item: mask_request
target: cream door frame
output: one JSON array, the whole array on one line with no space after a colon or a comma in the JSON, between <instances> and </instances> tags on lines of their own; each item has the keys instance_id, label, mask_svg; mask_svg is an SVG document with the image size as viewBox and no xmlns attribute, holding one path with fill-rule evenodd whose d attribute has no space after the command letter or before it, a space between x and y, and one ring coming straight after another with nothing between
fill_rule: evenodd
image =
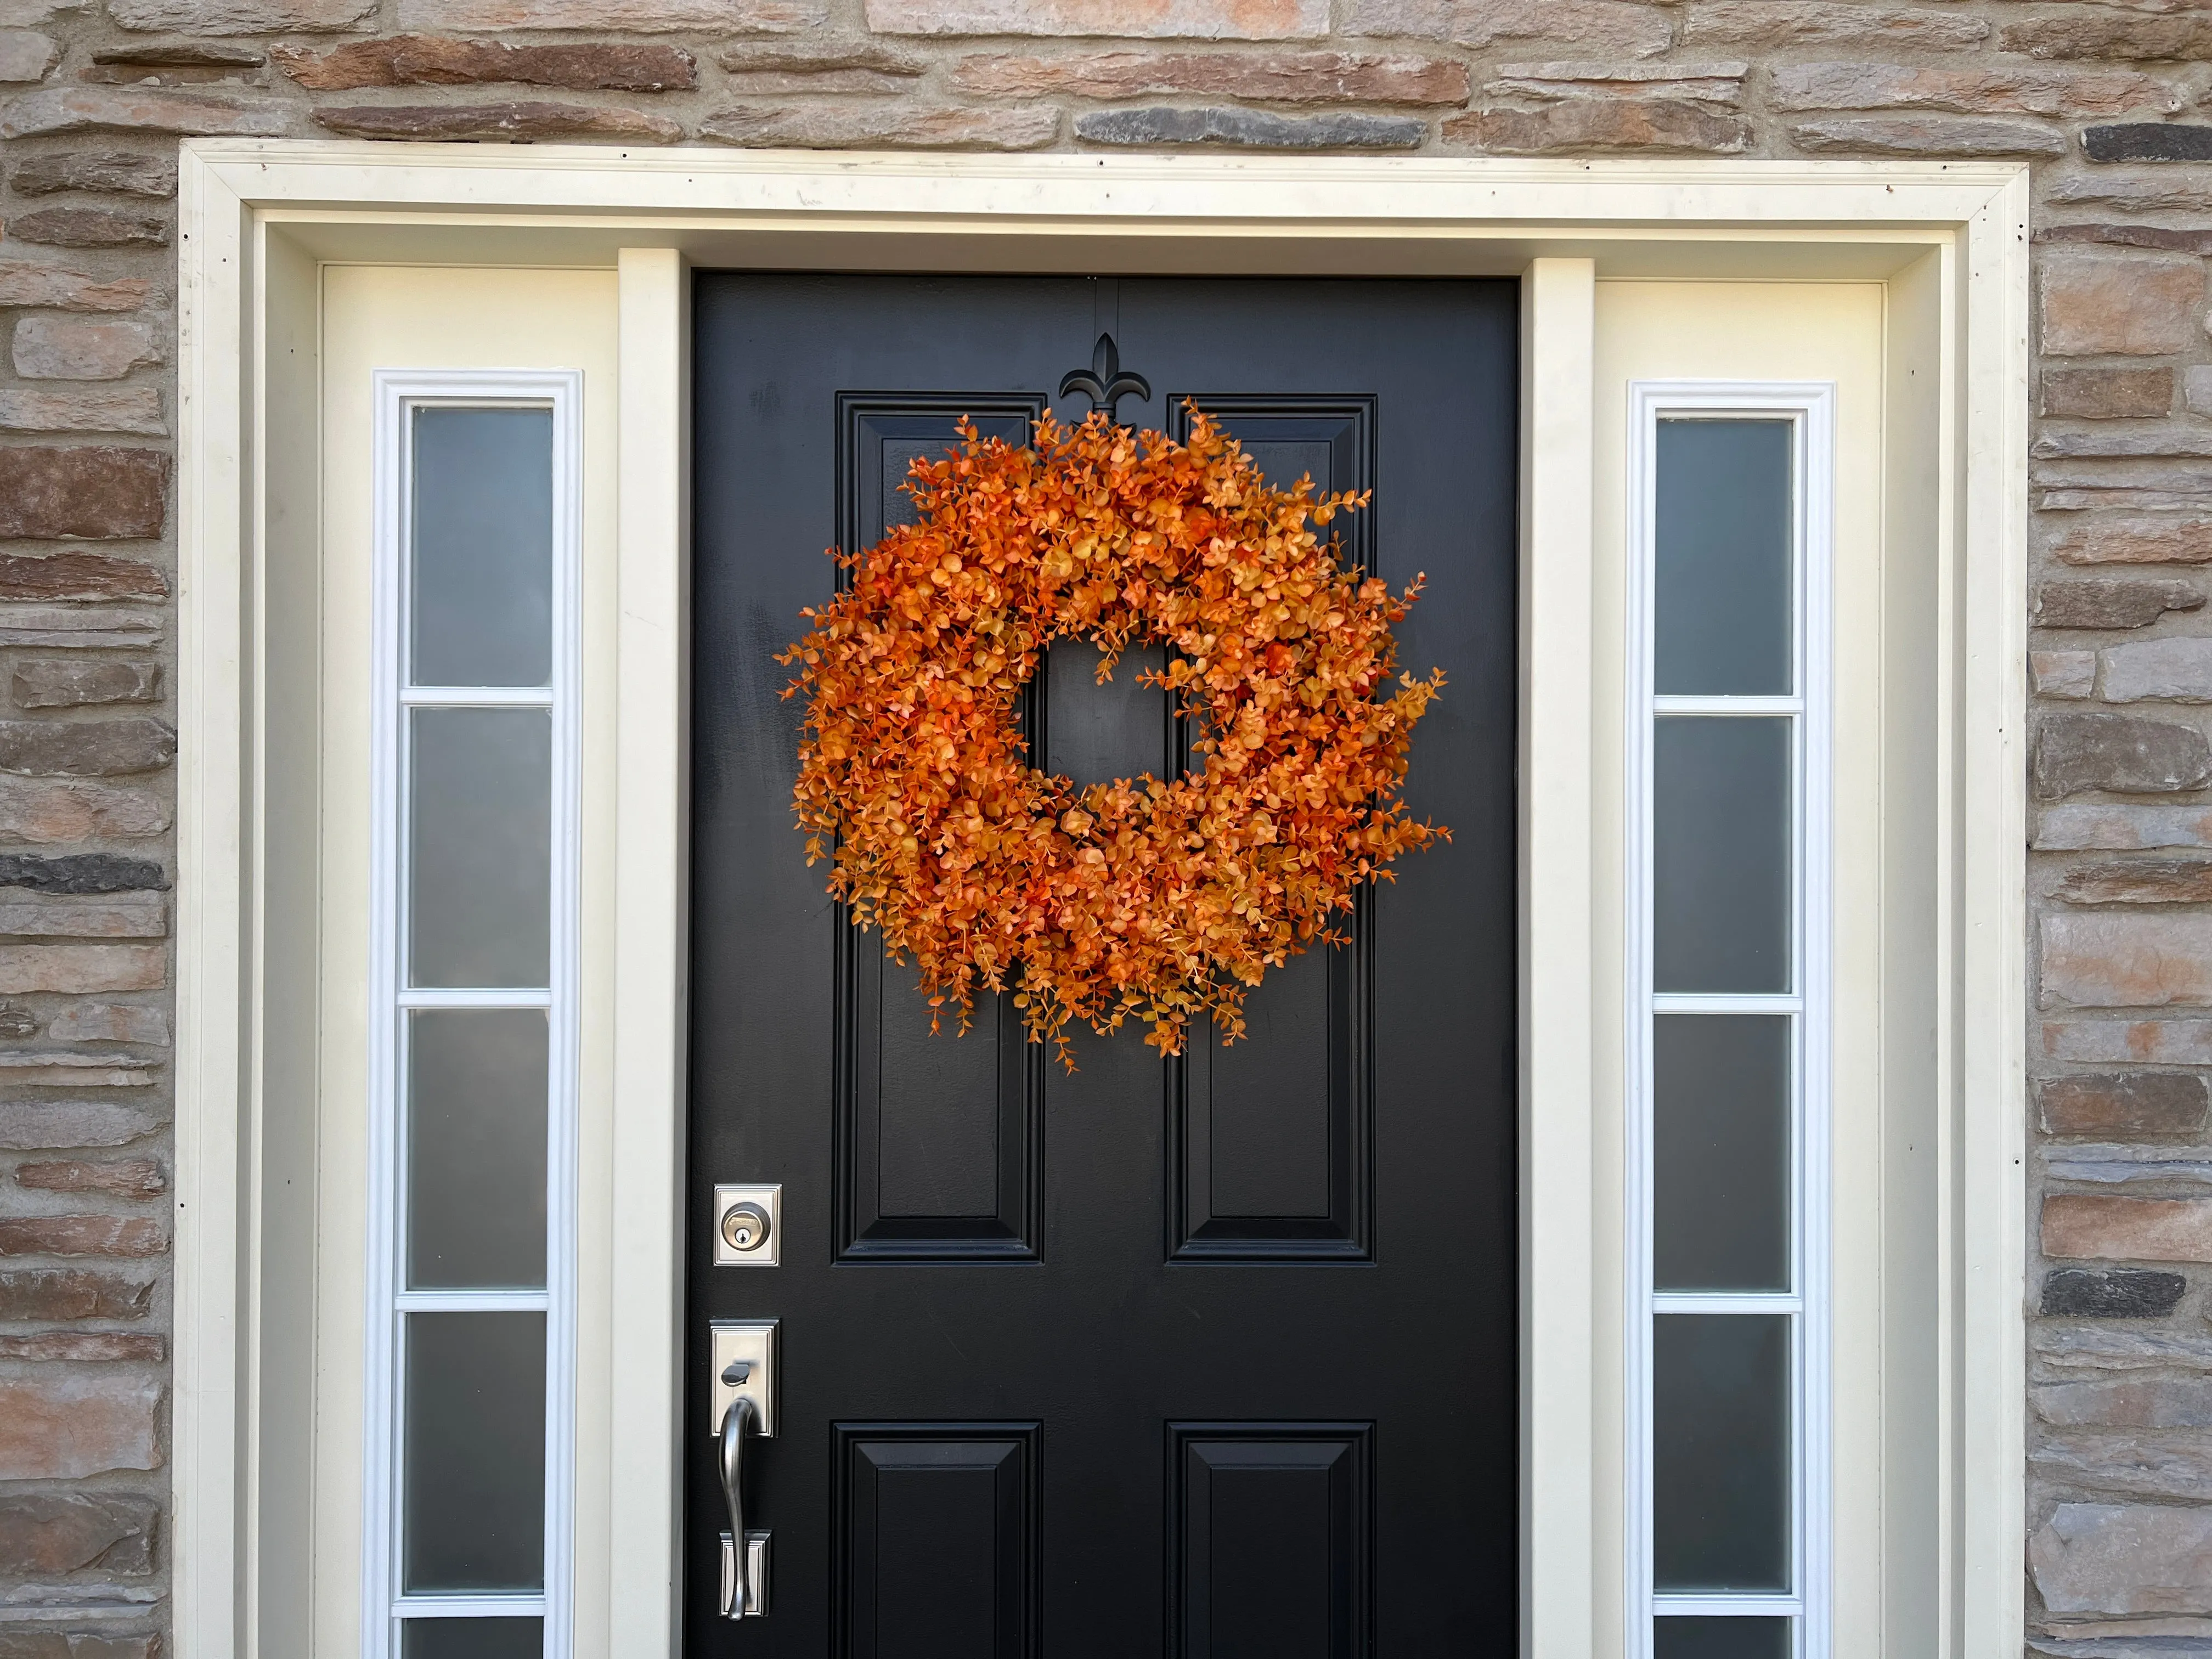
<instances>
[{"instance_id":1,"label":"cream door frame","mask_svg":"<svg viewBox=\"0 0 2212 1659\"><path fill-rule=\"evenodd\" d=\"M1595 1397L1596 1333L1620 1311L1594 1293L1593 1224L1615 1203L1591 1130L1599 1024L1596 896L1615 849L1595 838L1591 469L1594 281L1600 276L1858 278L1888 283L1892 363L1923 389L1892 412L1885 507L1899 544L1921 545L1933 581L1934 614L1916 665L1932 697L1924 856L1910 873L1930 908L1929 945L1915 971L1936 1016L1920 1075L1934 1104L1935 1556L1923 1652L2013 1659L2022 1638L2026 946L2024 856L1967 857L1968 848L2023 848L2027 406L2027 173L2000 164L1056 156L1016 158L189 140L180 183L179 1006L173 1633L182 1659L280 1651L269 1613L283 1589L264 1575L282 1523L275 1500L313 1431L281 1337L298 1310L301 1220L285 1186L301 1154L285 1118L311 1075L295 981L301 918L314 914L312 817L303 820L289 688L313 683L313 647L285 625L313 598L316 523L313 405L319 266L329 261L614 267L620 276L618 839L613 1510L605 1629L579 1635L579 1654L672 1655L677 1615L678 1218L683 1154L686 263L857 269L1520 274L1524 285L1522 615L1522 1651L1547 1659L1595 1653L1592 1607L1617 1584L1599 1487L1613 1403Z\"/></svg>"}]
</instances>

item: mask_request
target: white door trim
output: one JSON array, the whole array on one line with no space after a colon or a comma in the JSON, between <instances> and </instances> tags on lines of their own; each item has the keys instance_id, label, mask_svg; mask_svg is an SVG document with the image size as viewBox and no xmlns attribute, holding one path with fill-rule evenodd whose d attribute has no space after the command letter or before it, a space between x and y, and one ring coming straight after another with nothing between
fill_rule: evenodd
<instances>
[{"instance_id":1,"label":"white door trim","mask_svg":"<svg viewBox=\"0 0 2212 1659\"><path fill-rule=\"evenodd\" d=\"M297 437L283 424L311 373L319 261L574 264L619 270L622 367L617 1384L608 1626L576 1650L653 1658L674 1652L683 1019L685 262L848 268L1221 270L1522 275L1528 344L1523 551L1523 1650L1550 1659L1593 1652L1593 1602L1610 1594L1619 1558L1598 1545L1607 1407L1591 1397L1593 1239L1618 1194L1597 1184L1589 900L1611 852L1591 836L1589 612L1591 284L1596 276L1889 279L1923 307L1915 325L1939 368L1932 532L1943 610L1929 674L1942 734L1936 763L1942 1653L2012 1659L2022 1638L2025 859L1966 850L2025 847L2026 477L2029 358L2025 168L1988 163L1030 157L188 141L180 184L179 1041L173 1632L182 1659L261 1651L262 1497L294 1454L293 1382L269 1357L274 1179L265 1132L288 1022L270 1018L272 965L302 921L269 875L289 823L266 769L286 642L269 632L271 571L303 553Z\"/></svg>"}]
</instances>

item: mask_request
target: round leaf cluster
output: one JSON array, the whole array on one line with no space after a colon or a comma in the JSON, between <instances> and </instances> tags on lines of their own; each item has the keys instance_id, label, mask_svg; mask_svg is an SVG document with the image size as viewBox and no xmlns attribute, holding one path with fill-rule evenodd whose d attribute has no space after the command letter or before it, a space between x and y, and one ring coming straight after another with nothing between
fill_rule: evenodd
<instances>
[{"instance_id":1,"label":"round leaf cluster","mask_svg":"<svg viewBox=\"0 0 2212 1659\"><path fill-rule=\"evenodd\" d=\"M781 659L798 669L787 695L809 697L794 798L810 859L830 859L830 891L902 962L911 953L933 1006L954 1005L965 1030L976 996L1012 989L1032 1042L1052 1039L1072 1069L1066 1026L1077 1018L1107 1033L1135 1015L1164 1054L1180 1053L1190 1020L1206 1015L1226 1042L1243 1034L1243 999L1267 969L1340 933L1359 884L1389 877L1391 860L1449 832L1410 817L1399 796L1413 727L1444 680L1398 676L1391 629L1415 598L1342 564L1316 530L1367 498L1271 487L1241 447L1194 408L1187 443L1091 417L1072 429L1044 417L1030 446L1017 448L963 424L962 450L915 464L907 486L919 518L842 562L851 580ZM1169 666L1139 678L1167 689L1194 725L1192 771L1083 787L1031 765L1018 713L1023 690L1054 640L1088 640L1102 649L1101 681L1131 646L1164 645Z\"/></svg>"}]
</instances>

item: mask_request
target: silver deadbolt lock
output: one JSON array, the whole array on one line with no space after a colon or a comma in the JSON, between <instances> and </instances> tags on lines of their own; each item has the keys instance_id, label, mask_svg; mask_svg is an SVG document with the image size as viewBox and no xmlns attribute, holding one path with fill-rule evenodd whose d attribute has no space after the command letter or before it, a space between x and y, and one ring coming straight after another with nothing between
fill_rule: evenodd
<instances>
[{"instance_id":1,"label":"silver deadbolt lock","mask_svg":"<svg viewBox=\"0 0 2212 1659\"><path fill-rule=\"evenodd\" d=\"M732 1206L724 1213L720 1223L723 1241L733 1250L750 1253L766 1243L772 1224L768 1212L757 1204L746 1200Z\"/></svg>"},{"instance_id":2,"label":"silver deadbolt lock","mask_svg":"<svg viewBox=\"0 0 2212 1659\"><path fill-rule=\"evenodd\" d=\"M725 1183L714 1187L714 1261L718 1267L773 1267L778 1264L781 1238L781 1188L780 1183Z\"/></svg>"}]
</instances>

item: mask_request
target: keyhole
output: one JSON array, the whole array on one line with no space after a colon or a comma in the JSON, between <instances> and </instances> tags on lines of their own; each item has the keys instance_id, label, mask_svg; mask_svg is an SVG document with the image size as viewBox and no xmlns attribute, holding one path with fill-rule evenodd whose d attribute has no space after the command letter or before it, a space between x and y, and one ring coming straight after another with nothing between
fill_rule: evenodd
<instances>
[{"instance_id":1,"label":"keyhole","mask_svg":"<svg viewBox=\"0 0 2212 1659\"><path fill-rule=\"evenodd\" d=\"M770 1224L767 1212L757 1204L744 1202L732 1206L723 1216L721 1229L724 1240L732 1249L749 1252L759 1247L767 1238Z\"/></svg>"}]
</instances>

